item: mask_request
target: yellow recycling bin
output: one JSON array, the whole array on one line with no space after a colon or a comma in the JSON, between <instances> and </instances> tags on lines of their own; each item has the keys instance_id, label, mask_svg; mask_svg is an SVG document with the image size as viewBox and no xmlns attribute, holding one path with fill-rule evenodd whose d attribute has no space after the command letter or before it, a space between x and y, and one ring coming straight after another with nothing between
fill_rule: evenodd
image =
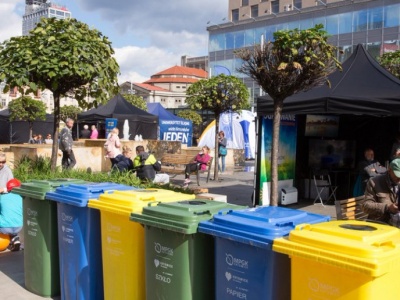
<instances>
[{"instance_id":1,"label":"yellow recycling bin","mask_svg":"<svg viewBox=\"0 0 400 300\"><path fill-rule=\"evenodd\" d=\"M145 261L144 252L145 248L144 233L144 227L139 223L130 221L130 214L133 212L141 212L143 207L149 205L153 202L171 202L194 199L194 195L179 193L168 190L158 189L144 189L146 190L116 191L102 194L98 199L93 199L89 200L88 207L100 209L102 248L103 274L104 286L104 299L145 299L146 295L145 290Z\"/></svg>"},{"instance_id":2,"label":"yellow recycling bin","mask_svg":"<svg viewBox=\"0 0 400 300\"><path fill-rule=\"evenodd\" d=\"M274 239L273 250L291 256L291 272L292 300L308 299L313 300L321 299L328 300L332 299L341 300L370 300L381 299L390 300L399 299L399 292L393 284L399 278L400 262L400 230L391 226L368 222L352 220L344 220L340 221L334 221L312 225L299 225L285 238Z\"/></svg>"}]
</instances>

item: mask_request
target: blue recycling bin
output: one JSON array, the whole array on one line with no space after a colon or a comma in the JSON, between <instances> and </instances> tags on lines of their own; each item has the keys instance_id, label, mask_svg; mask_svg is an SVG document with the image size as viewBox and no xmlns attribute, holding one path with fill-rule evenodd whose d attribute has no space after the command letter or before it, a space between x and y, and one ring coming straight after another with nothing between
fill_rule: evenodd
<instances>
[{"instance_id":1,"label":"blue recycling bin","mask_svg":"<svg viewBox=\"0 0 400 300\"><path fill-rule=\"evenodd\" d=\"M306 223L311 224L329 221L330 217L282 207L260 206L261 207L217 213L211 220L200 222L198 231L215 236L215 283L216 289L215 300L244 299L273 300L283 300L291 298L290 260L288 256L283 254L272 251L273 239L286 236L299 224Z\"/></svg>"},{"instance_id":2,"label":"blue recycling bin","mask_svg":"<svg viewBox=\"0 0 400 300\"><path fill-rule=\"evenodd\" d=\"M61 290L61 299L76 299L95 300L104 299L101 237L100 224L100 214L98 210L87 207L89 199L98 199L101 194L106 193L112 193L113 190L131 190L135 187L112 183L90 183L88 184L72 184L67 187L61 186L54 191L46 193L46 199L56 201L57 203L57 218L60 272Z\"/></svg>"}]
</instances>

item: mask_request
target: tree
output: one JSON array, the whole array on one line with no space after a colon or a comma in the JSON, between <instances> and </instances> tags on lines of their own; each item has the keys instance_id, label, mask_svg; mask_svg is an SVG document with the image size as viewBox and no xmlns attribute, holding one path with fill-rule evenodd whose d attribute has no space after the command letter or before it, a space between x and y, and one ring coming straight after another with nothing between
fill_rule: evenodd
<instances>
[{"instance_id":1,"label":"tree","mask_svg":"<svg viewBox=\"0 0 400 300\"><path fill-rule=\"evenodd\" d=\"M384 53L380 58L379 56L378 60L381 65L395 76L400 79L400 50L397 51Z\"/></svg>"},{"instance_id":2,"label":"tree","mask_svg":"<svg viewBox=\"0 0 400 300\"><path fill-rule=\"evenodd\" d=\"M46 120L46 105L41 101L35 100L28 96L22 96L13 100L9 103L8 108L10 112L10 120L13 121L18 120L27 121L29 124L29 139L33 138L32 137L33 122L37 120Z\"/></svg>"},{"instance_id":3,"label":"tree","mask_svg":"<svg viewBox=\"0 0 400 300\"><path fill-rule=\"evenodd\" d=\"M80 107L88 108L107 101L110 95L116 94L118 90L117 76L119 72L119 67L113 55L114 51L109 40L98 31L94 29L89 29L88 25L73 19L42 18L35 29L31 31L29 36L14 37L0 44L0 80L6 82L5 93L11 88L17 87L22 94L47 89L53 93L54 101L54 127L51 163L52 170L55 170L58 147L58 136L60 117L60 98L66 95L73 95L78 102ZM96 99L90 103L86 102L88 98Z\"/></svg>"},{"instance_id":4,"label":"tree","mask_svg":"<svg viewBox=\"0 0 400 300\"><path fill-rule=\"evenodd\" d=\"M191 121L196 125L200 125L202 123L202 119L200 115L196 112L192 110L188 109L186 110L182 110L178 112L177 116Z\"/></svg>"},{"instance_id":5,"label":"tree","mask_svg":"<svg viewBox=\"0 0 400 300\"><path fill-rule=\"evenodd\" d=\"M67 106L60 107L60 120L64 121L64 122L69 118L76 120L79 113L83 112L82 111L79 107L71 105L65 105Z\"/></svg>"},{"instance_id":6,"label":"tree","mask_svg":"<svg viewBox=\"0 0 400 300\"><path fill-rule=\"evenodd\" d=\"M191 85L187 90L187 95L186 102L191 109L200 110L199 109L213 111L216 123L215 130L214 179L218 181L218 140L219 118L222 113L227 112L232 112L240 110L244 108L248 102L249 94L246 86L237 77L220 74L221 75L207 79L200 80Z\"/></svg>"},{"instance_id":7,"label":"tree","mask_svg":"<svg viewBox=\"0 0 400 300\"><path fill-rule=\"evenodd\" d=\"M147 104L147 102L143 99L144 98L133 94L123 94L122 96L130 103L135 106L145 111L148 111Z\"/></svg>"},{"instance_id":8,"label":"tree","mask_svg":"<svg viewBox=\"0 0 400 300\"><path fill-rule=\"evenodd\" d=\"M341 65L335 57L336 48L327 42L328 36L322 25L317 25L313 28L302 30L297 29L280 31L274 33L274 41L266 43L262 45L256 45L251 49L247 48L236 51L235 55L243 60L243 64L237 71L247 75L256 81L262 88L266 92L270 95L274 103L273 125L271 159L271 181L270 204L276 206L278 203L278 154L279 130L281 115L285 99L290 96L301 91L309 90L314 87L325 83L329 84L327 76L336 69L341 69Z\"/></svg>"}]
</instances>

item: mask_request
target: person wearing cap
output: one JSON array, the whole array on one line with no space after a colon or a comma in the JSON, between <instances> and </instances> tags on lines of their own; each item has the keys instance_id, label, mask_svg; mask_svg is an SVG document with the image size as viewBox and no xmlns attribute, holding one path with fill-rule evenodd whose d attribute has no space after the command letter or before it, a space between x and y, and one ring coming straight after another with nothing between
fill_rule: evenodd
<instances>
[{"instance_id":1,"label":"person wearing cap","mask_svg":"<svg viewBox=\"0 0 400 300\"><path fill-rule=\"evenodd\" d=\"M4 152L0 152L0 194L7 193L7 189L6 185L8 181L14 177L12 172L8 165L6 163L6 155Z\"/></svg>"},{"instance_id":2,"label":"person wearing cap","mask_svg":"<svg viewBox=\"0 0 400 300\"><path fill-rule=\"evenodd\" d=\"M388 171L386 174L373 177L367 182L365 193L365 199L362 205L363 211L368 214L368 219L391 224L391 220L392 216L398 214L399 211L398 206L398 200L400 192L399 188L400 180L400 157L391 161L389 165Z\"/></svg>"},{"instance_id":3,"label":"person wearing cap","mask_svg":"<svg viewBox=\"0 0 400 300\"><path fill-rule=\"evenodd\" d=\"M21 246L21 242L18 234L21 230L23 225L23 220L22 199L20 195L12 193L11 192L14 187L18 187L21 185L20 181L12 177L6 184L6 190L0 194L0 233L4 234L8 234L10 237L10 243L8 249L12 251L16 251L20 250ZM3 166L2 170L5 168Z\"/></svg>"}]
</instances>

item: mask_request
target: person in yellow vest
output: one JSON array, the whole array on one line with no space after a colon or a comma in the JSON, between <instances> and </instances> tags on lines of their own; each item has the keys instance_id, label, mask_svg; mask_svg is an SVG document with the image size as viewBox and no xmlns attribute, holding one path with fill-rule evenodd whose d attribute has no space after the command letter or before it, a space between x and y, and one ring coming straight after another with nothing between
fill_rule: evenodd
<instances>
[{"instance_id":1,"label":"person in yellow vest","mask_svg":"<svg viewBox=\"0 0 400 300\"><path fill-rule=\"evenodd\" d=\"M140 145L136 147L136 156L133 162L134 170L136 171L137 177L144 181L151 181L155 183L165 184L169 183L169 175L167 174L156 173L161 170L161 162L157 161L153 154L150 154L144 151L144 147Z\"/></svg>"}]
</instances>

